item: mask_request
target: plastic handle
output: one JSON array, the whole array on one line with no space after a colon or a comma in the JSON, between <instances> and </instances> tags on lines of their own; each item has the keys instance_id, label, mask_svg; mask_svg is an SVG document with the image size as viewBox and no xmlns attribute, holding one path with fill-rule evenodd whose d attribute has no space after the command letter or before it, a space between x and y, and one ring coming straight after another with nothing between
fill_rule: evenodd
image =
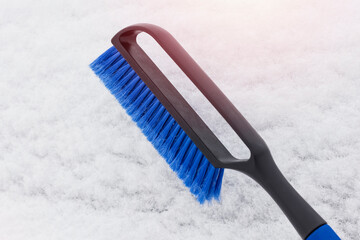
<instances>
[{"instance_id":1,"label":"plastic handle","mask_svg":"<svg viewBox=\"0 0 360 240\"><path fill-rule=\"evenodd\" d=\"M144 32L153 37L154 39L173 60L203 94L224 118L238 135L248 148L253 155L260 154L268 150L267 146L265 142L248 122L231 102L202 69L170 33L163 29L153 24L141 23L143 24L136 24L123 29L113 37L112 42L116 47L120 45L128 50L137 46L136 37L139 33Z\"/></svg>"},{"instance_id":2,"label":"plastic handle","mask_svg":"<svg viewBox=\"0 0 360 240\"><path fill-rule=\"evenodd\" d=\"M310 235L306 240L340 240L339 236L337 235L329 225L323 225L317 229L311 234Z\"/></svg>"}]
</instances>

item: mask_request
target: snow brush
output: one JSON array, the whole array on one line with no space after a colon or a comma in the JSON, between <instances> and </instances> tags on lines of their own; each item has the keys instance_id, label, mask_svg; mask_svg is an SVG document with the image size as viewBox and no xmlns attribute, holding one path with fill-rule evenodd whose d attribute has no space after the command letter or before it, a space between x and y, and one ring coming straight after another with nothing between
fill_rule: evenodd
<instances>
[{"instance_id":1,"label":"snow brush","mask_svg":"<svg viewBox=\"0 0 360 240\"><path fill-rule=\"evenodd\" d=\"M126 28L117 33L112 39L113 46L89 65L141 129L147 138L164 158L172 169L196 197L200 203L214 199L219 199L223 175L225 168L236 170L246 174L262 186L271 196L279 206L293 225L301 237L308 240L336 240L340 239L324 220L296 191L285 178L277 167L265 142L230 101L174 38L165 30L157 26L149 24L137 24ZM251 155L249 159L236 159L230 153L144 51L136 42L137 35L143 31L153 37L157 42L188 77L217 110L238 135L250 151Z\"/></svg>"}]
</instances>

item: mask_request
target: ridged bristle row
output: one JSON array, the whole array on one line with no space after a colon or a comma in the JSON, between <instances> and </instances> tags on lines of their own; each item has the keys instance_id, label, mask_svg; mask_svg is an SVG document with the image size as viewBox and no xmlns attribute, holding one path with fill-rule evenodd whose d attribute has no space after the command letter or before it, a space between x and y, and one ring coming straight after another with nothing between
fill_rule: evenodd
<instances>
[{"instance_id":1,"label":"ridged bristle row","mask_svg":"<svg viewBox=\"0 0 360 240\"><path fill-rule=\"evenodd\" d=\"M135 72L115 48L111 47L94 61L90 66L120 103L141 129L147 138L164 158L172 169L196 197L201 204L206 200L219 199L224 169L214 168L206 158L181 128L174 119Z\"/></svg>"}]
</instances>

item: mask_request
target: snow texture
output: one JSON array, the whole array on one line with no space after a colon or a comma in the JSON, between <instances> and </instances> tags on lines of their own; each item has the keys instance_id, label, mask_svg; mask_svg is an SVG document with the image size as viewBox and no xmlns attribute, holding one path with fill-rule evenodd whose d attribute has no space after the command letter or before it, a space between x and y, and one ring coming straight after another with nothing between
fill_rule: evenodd
<instances>
[{"instance_id":1,"label":"snow texture","mask_svg":"<svg viewBox=\"0 0 360 240\"><path fill-rule=\"evenodd\" d=\"M173 34L233 102L266 141L279 167L287 178L312 206L323 216L342 239L360 240L360 2L356 0L334 1L265 0L151 1L89 1L0 0L0 240L47 239L85 239L89 240L138 239L234 239L258 240L300 239L290 223L263 189L245 175L229 170L225 171L220 203L200 205L152 146L115 99L87 66L110 46L110 38L123 27L140 22L148 22L160 25ZM221 139L227 139L231 134L226 127L217 123L215 116L189 87L184 87L185 96L194 96L194 108L208 115L209 125L214 124ZM173 82L183 83L182 75L165 60L157 59ZM229 146L236 149L239 141L230 141ZM248 154L241 147L240 154Z\"/></svg>"}]
</instances>

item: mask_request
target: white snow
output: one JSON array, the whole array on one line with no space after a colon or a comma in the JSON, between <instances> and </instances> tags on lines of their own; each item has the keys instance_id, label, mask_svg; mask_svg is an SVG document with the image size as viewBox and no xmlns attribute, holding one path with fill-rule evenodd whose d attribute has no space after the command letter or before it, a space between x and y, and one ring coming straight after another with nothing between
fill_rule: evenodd
<instances>
[{"instance_id":1,"label":"white snow","mask_svg":"<svg viewBox=\"0 0 360 240\"><path fill-rule=\"evenodd\" d=\"M243 174L225 170L221 202L200 206L165 163L111 95L89 68L88 64L109 47L111 37L123 27L140 22L148 22L160 25L172 33L228 96L267 142L280 168L292 184L344 239L360 240L360 8L360 2L356 0L338 1L260 0L154 1L67 1L0 0L0 240L81 239L93 240L134 239L277 239L300 239L286 218L264 190ZM179 82L181 75L169 70L168 74ZM199 101L194 107L206 112ZM218 131L225 139L227 131Z\"/></svg>"}]
</instances>

